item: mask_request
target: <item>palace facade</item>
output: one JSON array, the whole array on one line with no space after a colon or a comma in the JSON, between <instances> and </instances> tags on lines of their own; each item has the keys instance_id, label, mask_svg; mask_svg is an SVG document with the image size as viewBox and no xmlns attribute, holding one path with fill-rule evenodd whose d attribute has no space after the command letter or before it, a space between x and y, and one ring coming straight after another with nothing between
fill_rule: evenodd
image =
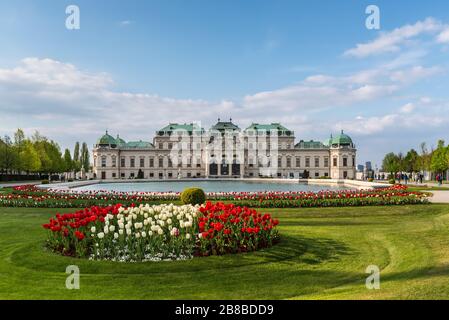
<instances>
[{"instance_id":1,"label":"palace facade","mask_svg":"<svg viewBox=\"0 0 449 320\"><path fill-rule=\"evenodd\" d=\"M146 141L131 141L127 142L117 135L115 138L108 133L99 138L93 149L94 173L97 179L169 179L192 178L250 178L263 177L286 178L313 178L356 179L356 148L351 138L343 132L324 141L303 141L295 142L295 133L278 123L264 124L254 123L243 131L231 121L219 121L207 131L196 124L170 124L156 132L152 142Z\"/></svg>"}]
</instances>

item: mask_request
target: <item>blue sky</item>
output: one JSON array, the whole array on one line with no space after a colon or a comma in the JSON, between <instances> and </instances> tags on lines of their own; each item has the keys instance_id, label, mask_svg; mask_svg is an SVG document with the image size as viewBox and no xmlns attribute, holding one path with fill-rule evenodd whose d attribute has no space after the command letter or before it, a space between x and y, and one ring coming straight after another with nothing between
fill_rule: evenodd
<instances>
[{"instance_id":1,"label":"blue sky","mask_svg":"<svg viewBox=\"0 0 449 320\"><path fill-rule=\"evenodd\" d=\"M445 33L449 23L449 3L445 1L410 2L404 1L278 1L270 0L190 1L0 1L0 134L9 134L18 126L31 133L34 129L60 142L62 147L71 146L77 140L84 140L92 144L107 127L114 134L118 132L126 139L151 139L154 131L168 122L202 121L203 126L209 127L217 117L232 118L243 127L254 122L282 122L295 131L298 139L323 139L343 129L352 136L359 148L359 162L370 160L379 163L383 154L390 151L405 151L425 140L431 147L439 137L448 140L447 121L442 117L449 109L447 89L449 37ZM381 14L381 31L365 29L365 7L370 4L378 4ZM81 30L65 29L65 7L71 4L79 5L81 13Z\"/></svg>"}]
</instances>

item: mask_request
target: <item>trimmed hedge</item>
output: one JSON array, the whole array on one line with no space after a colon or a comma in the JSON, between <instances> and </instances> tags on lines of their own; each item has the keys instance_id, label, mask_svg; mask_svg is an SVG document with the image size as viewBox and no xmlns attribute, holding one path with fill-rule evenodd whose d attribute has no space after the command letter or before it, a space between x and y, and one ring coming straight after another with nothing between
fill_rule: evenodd
<instances>
[{"instance_id":1,"label":"trimmed hedge","mask_svg":"<svg viewBox=\"0 0 449 320\"><path fill-rule=\"evenodd\" d=\"M190 204L194 205L199 204L203 204L206 200L206 195L202 189L198 188L186 188L181 194L181 202L184 204Z\"/></svg>"}]
</instances>

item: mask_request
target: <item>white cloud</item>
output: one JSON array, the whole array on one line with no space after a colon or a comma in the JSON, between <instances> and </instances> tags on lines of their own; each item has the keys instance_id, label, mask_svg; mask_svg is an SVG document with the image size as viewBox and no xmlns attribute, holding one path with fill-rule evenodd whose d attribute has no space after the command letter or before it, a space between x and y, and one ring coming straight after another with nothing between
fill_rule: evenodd
<instances>
[{"instance_id":1,"label":"white cloud","mask_svg":"<svg viewBox=\"0 0 449 320\"><path fill-rule=\"evenodd\" d=\"M437 41L440 43L449 43L449 27L448 25L437 37Z\"/></svg>"},{"instance_id":2,"label":"white cloud","mask_svg":"<svg viewBox=\"0 0 449 320\"><path fill-rule=\"evenodd\" d=\"M427 68L422 66L416 66L409 69L406 69L393 72L390 77L392 81L395 81L403 83L410 83L418 81L418 80L440 74L444 71L441 67L436 66Z\"/></svg>"},{"instance_id":3,"label":"white cloud","mask_svg":"<svg viewBox=\"0 0 449 320\"><path fill-rule=\"evenodd\" d=\"M415 109L415 105L412 103L408 103L406 104L400 108L400 112L403 113L410 113Z\"/></svg>"},{"instance_id":4,"label":"white cloud","mask_svg":"<svg viewBox=\"0 0 449 320\"><path fill-rule=\"evenodd\" d=\"M410 40L422 34L431 34L437 32L442 29L443 25L438 21L432 18L428 18L423 21L419 21L412 25L406 25L389 32L381 33L376 39L370 42L359 44L354 48L348 50L343 54L347 56L352 56L360 58L379 54L397 52L401 50L401 46L408 42Z\"/></svg>"}]
</instances>

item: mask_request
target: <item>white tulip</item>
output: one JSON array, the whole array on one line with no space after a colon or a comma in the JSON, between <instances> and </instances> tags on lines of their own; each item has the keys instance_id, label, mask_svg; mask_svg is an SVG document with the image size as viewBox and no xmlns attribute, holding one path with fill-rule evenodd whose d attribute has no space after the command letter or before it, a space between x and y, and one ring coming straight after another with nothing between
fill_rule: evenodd
<instances>
[{"instance_id":1,"label":"white tulip","mask_svg":"<svg viewBox=\"0 0 449 320\"><path fill-rule=\"evenodd\" d=\"M101 232L97 234L97 237L100 239L104 238L104 236L105 234Z\"/></svg>"},{"instance_id":2,"label":"white tulip","mask_svg":"<svg viewBox=\"0 0 449 320\"><path fill-rule=\"evenodd\" d=\"M119 236L119 234L118 233L114 233L114 237L116 240Z\"/></svg>"},{"instance_id":3,"label":"white tulip","mask_svg":"<svg viewBox=\"0 0 449 320\"><path fill-rule=\"evenodd\" d=\"M91 233L95 233L96 232L96 228L97 227L93 226L91 228Z\"/></svg>"},{"instance_id":4,"label":"white tulip","mask_svg":"<svg viewBox=\"0 0 449 320\"><path fill-rule=\"evenodd\" d=\"M116 231L115 230L115 226L113 225L112 225L109 227L109 231L112 232Z\"/></svg>"}]
</instances>

